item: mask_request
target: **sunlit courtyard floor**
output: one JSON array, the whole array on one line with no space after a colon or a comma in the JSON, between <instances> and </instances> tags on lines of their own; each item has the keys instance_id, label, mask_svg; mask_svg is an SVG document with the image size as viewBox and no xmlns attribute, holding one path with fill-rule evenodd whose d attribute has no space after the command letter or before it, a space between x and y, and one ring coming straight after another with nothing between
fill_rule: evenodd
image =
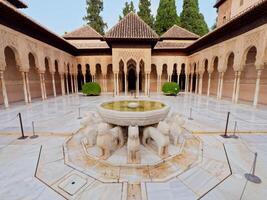
<instances>
[{"instance_id":1,"label":"sunlit courtyard floor","mask_svg":"<svg viewBox=\"0 0 267 200\"><path fill-rule=\"evenodd\" d=\"M146 163L138 167L131 167L120 165L115 165L117 159L122 159L125 154L125 147L113 155L107 163L88 158L80 147L72 134L79 130L81 118L89 111L95 111L98 104L103 101L115 99L124 99L125 97L115 98L110 95L105 95L98 97L85 97L77 95L53 98L43 102L37 101L29 105L15 105L7 110L0 110L0 199L6 200L37 199L74 199L125 200L140 199L144 200L195 199L260 199L266 199L267 192L267 107L256 108L248 105L235 105L227 101L218 101L211 98L183 94L177 97L170 97L151 95L150 99L159 99L169 104L172 111L180 112L187 121L185 127L192 135L186 139L182 147L177 150L173 148L174 156L165 160L158 159L150 152L146 152L142 162ZM262 180L261 184L252 183L247 181L244 174L251 172L255 152L259 153L256 164L256 174ZM20 111L22 115L25 135L32 136L32 122L34 122L34 131L40 136L34 139L18 140L21 132L17 115ZM220 135L225 132L227 112L230 112L229 127L229 134L236 132L237 138L224 139Z\"/></svg>"}]
</instances>

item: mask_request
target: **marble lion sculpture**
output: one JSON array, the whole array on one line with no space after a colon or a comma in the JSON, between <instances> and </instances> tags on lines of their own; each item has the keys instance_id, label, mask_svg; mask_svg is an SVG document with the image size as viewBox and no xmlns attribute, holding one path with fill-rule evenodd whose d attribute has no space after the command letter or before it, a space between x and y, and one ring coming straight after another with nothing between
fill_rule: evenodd
<instances>
[{"instance_id":1,"label":"marble lion sculpture","mask_svg":"<svg viewBox=\"0 0 267 200\"><path fill-rule=\"evenodd\" d=\"M170 142L169 136L170 132L169 126L166 122L162 121L158 124L157 128L151 127L145 128L143 132L143 135L142 142L144 146L148 146L150 139L153 139L155 142L157 146L158 150L158 155L163 158L168 156L168 149Z\"/></svg>"},{"instance_id":2,"label":"marble lion sculpture","mask_svg":"<svg viewBox=\"0 0 267 200\"><path fill-rule=\"evenodd\" d=\"M93 112L89 112L80 123L81 124L81 128L79 132L83 133L82 134L81 142L85 145L91 147L95 145L96 144L97 132L97 124L101 122L101 118L96 114L98 113Z\"/></svg>"},{"instance_id":3,"label":"marble lion sculpture","mask_svg":"<svg viewBox=\"0 0 267 200\"><path fill-rule=\"evenodd\" d=\"M182 115L177 114L172 117L173 118L169 121L170 127L170 136L173 143L175 145L181 144L183 141L183 135L185 131L184 127L185 121L181 116Z\"/></svg>"},{"instance_id":4,"label":"marble lion sculpture","mask_svg":"<svg viewBox=\"0 0 267 200\"><path fill-rule=\"evenodd\" d=\"M108 159L110 157L111 151L113 151L117 149L122 147L124 144L124 140L123 133L121 127L118 127L112 128L109 124L105 123L100 123L97 128L97 143L96 141L97 146L101 149L101 154L100 158L106 160L104 159Z\"/></svg>"},{"instance_id":5,"label":"marble lion sculpture","mask_svg":"<svg viewBox=\"0 0 267 200\"><path fill-rule=\"evenodd\" d=\"M140 149L139 129L138 126L129 126L128 131L127 149L128 157L128 163L139 163L140 161L140 157L139 153Z\"/></svg>"}]
</instances>

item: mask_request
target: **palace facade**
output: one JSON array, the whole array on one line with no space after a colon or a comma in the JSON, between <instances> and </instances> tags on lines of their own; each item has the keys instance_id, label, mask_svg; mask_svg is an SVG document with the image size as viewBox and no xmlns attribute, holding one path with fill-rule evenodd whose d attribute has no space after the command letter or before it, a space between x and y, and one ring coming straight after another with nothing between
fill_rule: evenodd
<instances>
[{"instance_id":1,"label":"palace facade","mask_svg":"<svg viewBox=\"0 0 267 200\"><path fill-rule=\"evenodd\" d=\"M259 104L267 104L267 0L218 0L214 6L218 9L217 28L204 36L200 37L178 26L174 26L160 37L134 13L129 14L103 36L88 26L84 26L61 37L51 32L19 11L28 7L21 0L1 0L0 6L0 104L7 108L13 103L21 101L29 104L35 99L45 99L62 95L77 93L85 82L98 82L101 86L103 92L115 93L113 95L129 95L134 92L138 96L161 92L161 87L164 82L173 81L179 83L182 91L228 100L235 103L246 102L255 106Z\"/></svg>"}]
</instances>

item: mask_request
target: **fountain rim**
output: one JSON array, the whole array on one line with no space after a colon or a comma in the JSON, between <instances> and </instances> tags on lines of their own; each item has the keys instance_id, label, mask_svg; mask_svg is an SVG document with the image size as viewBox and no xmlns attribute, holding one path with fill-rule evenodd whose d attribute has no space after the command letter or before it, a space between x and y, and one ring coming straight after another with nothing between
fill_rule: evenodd
<instances>
[{"instance_id":1,"label":"fountain rim","mask_svg":"<svg viewBox=\"0 0 267 200\"><path fill-rule=\"evenodd\" d=\"M120 100L113 100L102 102L97 106L97 108L103 110L110 111L118 113L137 114L135 113L147 113L145 114L154 113L156 111L168 110L171 107L166 103L164 102L159 100L155 100L151 99L152 100L139 99L141 100L133 99L122 99ZM123 101L129 101L131 102L146 101L162 103L164 106L163 108L151 110L145 111L121 111L109 109L102 107L103 104L115 102L120 102Z\"/></svg>"}]
</instances>

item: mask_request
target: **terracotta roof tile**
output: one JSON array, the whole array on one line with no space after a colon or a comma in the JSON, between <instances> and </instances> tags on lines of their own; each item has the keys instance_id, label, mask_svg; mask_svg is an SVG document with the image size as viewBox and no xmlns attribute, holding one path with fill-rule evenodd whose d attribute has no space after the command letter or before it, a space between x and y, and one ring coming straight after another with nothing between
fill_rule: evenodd
<instances>
[{"instance_id":1,"label":"terracotta roof tile","mask_svg":"<svg viewBox=\"0 0 267 200\"><path fill-rule=\"evenodd\" d=\"M124 17L121 21L111 29L108 31L104 37L108 39L158 39L159 37L138 15L132 12L129 13L129 14Z\"/></svg>"},{"instance_id":2,"label":"terracotta roof tile","mask_svg":"<svg viewBox=\"0 0 267 200\"><path fill-rule=\"evenodd\" d=\"M169 42L163 41L159 41L154 48L155 49L183 49L191 45L194 42L190 43L176 42Z\"/></svg>"},{"instance_id":3,"label":"terracotta roof tile","mask_svg":"<svg viewBox=\"0 0 267 200\"><path fill-rule=\"evenodd\" d=\"M86 39L100 39L104 37L100 34L98 32L88 25L86 25L82 27L71 32L64 35L62 36L66 39L77 39L81 38Z\"/></svg>"},{"instance_id":4,"label":"terracotta roof tile","mask_svg":"<svg viewBox=\"0 0 267 200\"><path fill-rule=\"evenodd\" d=\"M163 39L197 39L201 36L199 36L187 30L176 25L173 26L160 37Z\"/></svg>"}]
</instances>

